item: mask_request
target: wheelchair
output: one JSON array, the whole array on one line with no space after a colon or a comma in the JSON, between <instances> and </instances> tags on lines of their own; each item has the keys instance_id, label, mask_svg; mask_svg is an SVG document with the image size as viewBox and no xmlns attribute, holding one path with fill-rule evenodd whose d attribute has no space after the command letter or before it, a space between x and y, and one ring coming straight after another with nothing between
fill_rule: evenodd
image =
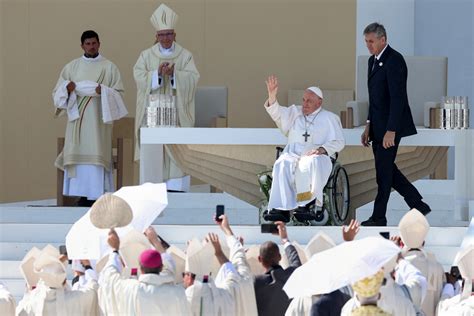
<instances>
[{"instance_id":1,"label":"wheelchair","mask_svg":"<svg viewBox=\"0 0 474 316\"><path fill-rule=\"evenodd\" d=\"M283 215L277 216L273 216L270 209L263 214L263 219L267 221L274 221L281 220L287 222L291 222L296 226L310 226L335 225L339 226L344 224L349 214L350 200L350 191L348 175L344 167L337 161L338 155L336 152L335 157L330 157L332 162L332 170L327 182L323 190L323 203L321 207L317 206L314 201L303 207L299 207L293 211L289 211L289 216ZM277 147L276 159L278 159L283 149L282 147Z\"/></svg>"}]
</instances>

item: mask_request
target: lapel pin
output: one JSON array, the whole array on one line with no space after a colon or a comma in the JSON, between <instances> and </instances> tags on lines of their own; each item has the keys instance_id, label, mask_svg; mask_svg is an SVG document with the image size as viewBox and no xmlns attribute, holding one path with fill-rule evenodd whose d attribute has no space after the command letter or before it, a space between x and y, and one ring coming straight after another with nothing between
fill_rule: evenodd
<instances>
[{"instance_id":1,"label":"lapel pin","mask_svg":"<svg viewBox=\"0 0 474 316\"><path fill-rule=\"evenodd\" d=\"M380 67L383 66L383 62L380 62L379 65Z\"/></svg>"}]
</instances>

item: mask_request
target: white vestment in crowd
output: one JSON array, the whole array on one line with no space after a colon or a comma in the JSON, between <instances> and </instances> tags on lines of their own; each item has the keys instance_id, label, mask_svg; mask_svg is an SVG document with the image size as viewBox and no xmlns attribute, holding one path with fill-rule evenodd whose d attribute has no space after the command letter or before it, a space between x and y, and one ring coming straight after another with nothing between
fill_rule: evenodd
<instances>
[{"instance_id":1,"label":"white vestment in crowd","mask_svg":"<svg viewBox=\"0 0 474 316\"><path fill-rule=\"evenodd\" d=\"M3 315L7 316L11 316L15 315L15 312L16 304L15 300L11 294L1 281L0 284L0 314Z\"/></svg>"},{"instance_id":2,"label":"white vestment in crowd","mask_svg":"<svg viewBox=\"0 0 474 316\"><path fill-rule=\"evenodd\" d=\"M234 236L226 236L227 245L230 249L230 254L229 259L238 273L239 277L238 284L231 287L233 297L235 304L235 311L234 315L241 316L249 316L258 315L255 293L253 275L247 262L244 248L238 239ZM221 278L216 278L216 284L222 284Z\"/></svg>"},{"instance_id":3,"label":"white vestment in crowd","mask_svg":"<svg viewBox=\"0 0 474 316\"><path fill-rule=\"evenodd\" d=\"M217 285L211 278L207 284L196 280L193 285L188 287L186 290L186 295L189 302L190 303L193 316L210 315L228 315L230 316L235 315L235 302L232 296L232 287L238 286L239 277L232 263L228 262L222 265L216 277L219 281Z\"/></svg>"},{"instance_id":4,"label":"white vestment in crowd","mask_svg":"<svg viewBox=\"0 0 474 316\"><path fill-rule=\"evenodd\" d=\"M35 289L25 295L23 299L19 303L16 309L17 316L45 316L68 315L79 315L90 316L99 315L99 311L97 293L97 282L91 280L88 285L80 290L70 290L66 287L58 289L50 288L40 281Z\"/></svg>"},{"instance_id":5,"label":"white vestment in crowd","mask_svg":"<svg viewBox=\"0 0 474 316\"><path fill-rule=\"evenodd\" d=\"M109 260L100 275L99 303L102 312L107 315L191 315L190 307L186 297L184 288L180 285L176 285L174 281L174 274L166 271L167 267L166 260L172 260L170 256L166 254L162 254L162 258L164 263L163 270L159 275L155 274L141 274L138 280L134 279L125 279L120 275L121 267L120 256L116 252L109 254Z\"/></svg>"},{"instance_id":6,"label":"white vestment in crowd","mask_svg":"<svg viewBox=\"0 0 474 316\"><path fill-rule=\"evenodd\" d=\"M437 316L449 316L453 315L460 316L474 316L474 296L463 297L462 289L455 290L452 284L447 283L444 287L441 299L437 307ZM456 292L461 292L457 294Z\"/></svg>"},{"instance_id":7,"label":"white vestment in crowd","mask_svg":"<svg viewBox=\"0 0 474 316\"><path fill-rule=\"evenodd\" d=\"M417 311L422 311L422 303L426 296L427 290L427 280L420 270L408 261L403 259L404 260L399 260L397 265L395 269L395 282L406 289L411 301L415 307Z\"/></svg>"},{"instance_id":8,"label":"white vestment in crowd","mask_svg":"<svg viewBox=\"0 0 474 316\"><path fill-rule=\"evenodd\" d=\"M381 296L377 304L381 309L393 316L416 316L416 311L414 306L410 299L406 295L399 285L394 282L392 278L386 278L386 284L381 287L380 292ZM355 296L345 303L340 315L349 316L353 310L360 306L360 303Z\"/></svg>"},{"instance_id":9,"label":"white vestment in crowd","mask_svg":"<svg viewBox=\"0 0 474 316\"><path fill-rule=\"evenodd\" d=\"M104 193L114 191L113 181L112 148L112 126L111 121L125 116L127 112L121 98L123 91L123 86L118 68L110 61L100 55L94 58L88 58L83 56L72 61L63 68L53 93L53 98L56 109L56 116L67 111L68 119L66 128L64 149L56 159L55 166L65 172L64 177L63 194L70 196L84 196L93 201ZM76 84L76 90L68 95L66 87L70 80ZM103 95L99 96L90 82L101 85Z\"/></svg>"},{"instance_id":10,"label":"white vestment in crowd","mask_svg":"<svg viewBox=\"0 0 474 316\"><path fill-rule=\"evenodd\" d=\"M471 297L461 300L461 294L458 295L451 298L443 300L439 302L437 313L438 316L454 316L452 315L461 316L474 316L474 296L469 296Z\"/></svg>"},{"instance_id":11,"label":"white vestment in crowd","mask_svg":"<svg viewBox=\"0 0 474 316\"><path fill-rule=\"evenodd\" d=\"M394 316L412 315L415 316L417 313L417 309L416 304L420 305L425 291L426 291L426 280L414 266L405 260L399 260L396 270L395 278L399 280L397 284L388 273L385 275L386 283L381 287L380 292L381 295L377 305L386 312ZM353 310L360 306L360 303L355 296L345 303L340 315L350 315Z\"/></svg>"},{"instance_id":12,"label":"white vestment in crowd","mask_svg":"<svg viewBox=\"0 0 474 316\"><path fill-rule=\"evenodd\" d=\"M294 105L287 107L280 106L277 102L269 106L267 100L265 108L278 127L288 138L288 143L279 159L275 162L272 175L273 179L269 202L268 209L292 210L299 206L303 206L316 199L316 205L321 206L323 202L323 191L332 170L332 163L330 157L343 149L345 144L342 127L339 117L331 112L320 108L309 115L303 115L302 107ZM323 147L329 155L319 155L305 156L306 152Z\"/></svg>"},{"instance_id":13,"label":"white vestment in crowd","mask_svg":"<svg viewBox=\"0 0 474 316\"><path fill-rule=\"evenodd\" d=\"M319 295L314 295L312 296L296 297L292 299L290 304L287 309L285 313L285 316L309 316L313 305L319 298Z\"/></svg>"},{"instance_id":14,"label":"white vestment in crowd","mask_svg":"<svg viewBox=\"0 0 474 316\"><path fill-rule=\"evenodd\" d=\"M89 283L92 282L97 282L98 280L98 276L96 272L92 269L88 269L84 271L84 274L79 276L78 281L73 284L72 286L72 290L83 290L87 288Z\"/></svg>"},{"instance_id":15,"label":"white vestment in crowd","mask_svg":"<svg viewBox=\"0 0 474 316\"><path fill-rule=\"evenodd\" d=\"M164 94L176 96L176 105L178 121L178 126L183 127L193 127L195 120L195 95L197 87L197 83L200 75L195 65L192 53L187 50L177 43L175 41L170 49L165 49L158 43L142 52L135 65L133 70L134 76L137 86L137 97L135 123L135 160L139 160L140 136L140 128L145 126L146 118L146 109L149 103L149 98L150 94ZM163 176L165 180L180 178L184 177L184 173L179 169L169 148L165 145L164 152L164 157ZM172 77L164 76L161 79L158 75L158 68L164 61L174 65L174 73ZM174 187L168 187L168 189L179 190L180 182L172 182L168 185L177 185ZM187 179L183 179L184 182L182 186L184 191L188 185Z\"/></svg>"},{"instance_id":16,"label":"white vestment in crowd","mask_svg":"<svg viewBox=\"0 0 474 316\"><path fill-rule=\"evenodd\" d=\"M441 297L441 293L443 288L443 283L445 279L444 269L440 263L436 261L436 259L422 250L412 250L404 254L404 258L417 268L427 280L426 296L422 302L421 307L426 316L435 316L436 308Z\"/></svg>"}]
</instances>

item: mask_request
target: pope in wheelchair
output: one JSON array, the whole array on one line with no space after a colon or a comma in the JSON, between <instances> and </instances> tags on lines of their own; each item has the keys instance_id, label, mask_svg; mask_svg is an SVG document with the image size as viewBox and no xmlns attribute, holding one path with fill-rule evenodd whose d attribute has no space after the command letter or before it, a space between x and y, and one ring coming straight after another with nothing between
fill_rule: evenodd
<instances>
[{"instance_id":1,"label":"pope in wheelchair","mask_svg":"<svg viewBox=\"0 0 474 316\"><path fill-rule=\"evenodd\" d=\"M305 90L302 101L302 105L280 106L277 100L278 82L276 76L269 76L266 82L268 94L268 99L265 103L265 108L278 127L288 138L288 143L274 165L272 175L273 180L268 205L268 209L263 216L266 221L280 221L289 222L291 217L290 210L295 217L305 220L315 219L313 210L317 207L322 207L324 201L323 190L327 183L333 169L333 164L331 158L343 149L345 145L342 126L339 117L333 113L322 108L323 98L323 92L317 87L310 87Z\"/></svg>"}]
</instances>

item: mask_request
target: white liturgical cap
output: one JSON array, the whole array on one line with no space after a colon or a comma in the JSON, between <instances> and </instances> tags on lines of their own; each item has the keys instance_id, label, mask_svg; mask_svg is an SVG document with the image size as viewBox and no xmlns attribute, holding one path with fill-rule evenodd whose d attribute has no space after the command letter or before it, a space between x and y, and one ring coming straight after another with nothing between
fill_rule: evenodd
<instances>
[{"instance_id":1,"label":"white liturgical cap","mask_svg":"<svg viewBox=\"0 0 474 316\"><path fill-rule=\"evenodd\" d=\"M131 269L140 267L139 257L142 252L148 249L152 249L152 246L147 238L144 234L134 229L126 234L121 240L120 251L121 256L126 266Z\"/></svg>"},{"instance_id":2,"label":"white liturgical cap","mask_svg":"<svg viewBox=\"0 0 474 316\"><path fill-rule=\"evenodd\" d=\"M185 271L193 273L200 279L205 275L210 275L213 269L212 264L214 256L214 248L210 242L202 243L193 239L188 245L185 262Z\"/></svg>"},{"instance_id":3,"label":"white liturgical cap","mask_svg":"<svg viewBox=\"0 0 474 316\"><path fill-rule=\"evenodd\" d=\"M182 274L185 270L185 263L186 255L184 251L177 247L173 245L169 245L171 246L165 251L173 258L175 265L175 279L176 283L181 283L183 279Z\"/></svg>"},{"instance_id":4,"label":"white liturgical cap","mask_svg":"<svg viewBox=\"0 0 474 316\"><path fill-rule=\"evenodd\" d=\"M164 4L161 4L155 11L151 17L150 20L155 29L158 31L162 30L175 29L178 19L178 15L170 8Z\"/></svg>"},{"instance_id":5,"label":"white liturgical cap","mask_svg":"<svg viewBox=\"0 0 474 316\"><path fill-rule=\"evenodd\" d=\"M316 94L318 96L322 99L324 99L323 96L322 90L318 87L314 86L310 87L308 87L307 90L309 90Z\"/></svg>"},{"instance_id":6,"label":"white liturgical cap","mask_svg":"<svg viewBox=\"0 0 474 316\"><path fill-rule=\"evenodd\" d=\"M474 279L474 245L470 245L470 246L466 248L461 250L456 256L455 265L457 265L463 278L466 279Z\"/></svg>"},{"instance_id":7,"label":"white liturgical cap","mask_svg":"<svg viewBox=\"0 0 474 316\"><path fill-rule=\"evenodd\" d=\"M66 269L62 262L60 261L58 257L52 256L48 251L43 249L39 255L36 259L33 265L35 273L37 273L40 279L42 279L47 286L54 288L61 288L66 278Z\"/></svg>"},{"instance_id":8,"label":"white liturgical cap","mask_svg":"<svg viewBox=\"0 0 474 316\"><path fill-rule=\"evenodd\" d=\"M306 247L306 251L308 255L309 258L313 256L315 254L329 249L336 246L336 243L332 240L333 239L323 232L318 232L308 243Z\"/></svg>"},{"instance_id":9,"label":"white liturgical cap","mask_svg":"<svg viewBox=\"0 0 474 316\"><path fill-rule=\"evenodd\" d=\"M424 241L430 227L428 222L423 214L416 209L413 209L404 215L400 221L399 225L400 235L403 242L408 248L418 248L422 247Z\"/></svg>"},{"instance_id":10,"label":"white liturgical cap","mask_svg":"<svg viewBox=\"0 0 474 316\"><path fill-rule=\"evenodd\" d=\"M253 245L249 247L245 253L247 261L248 264L253 275L258 275L263 274L265 273L265 269L261 264L258 259L259 255L260 245Z\"/></svg>"},{"instance_id":11,"label":"white liturgical cap","mask_svg":"<svg viewBox=\"0 0 474 316\"><path fill-rule=\"evenodd\" d=\"M20 265L20 271L26 281L29 288L30 289L38 283L39 277L35 272L34 274L34 270L33 266L36 259L41 253L41 252L38 248L34 247L25 255L25 256L21 262Z\"/></svg>"}]
</instances>

